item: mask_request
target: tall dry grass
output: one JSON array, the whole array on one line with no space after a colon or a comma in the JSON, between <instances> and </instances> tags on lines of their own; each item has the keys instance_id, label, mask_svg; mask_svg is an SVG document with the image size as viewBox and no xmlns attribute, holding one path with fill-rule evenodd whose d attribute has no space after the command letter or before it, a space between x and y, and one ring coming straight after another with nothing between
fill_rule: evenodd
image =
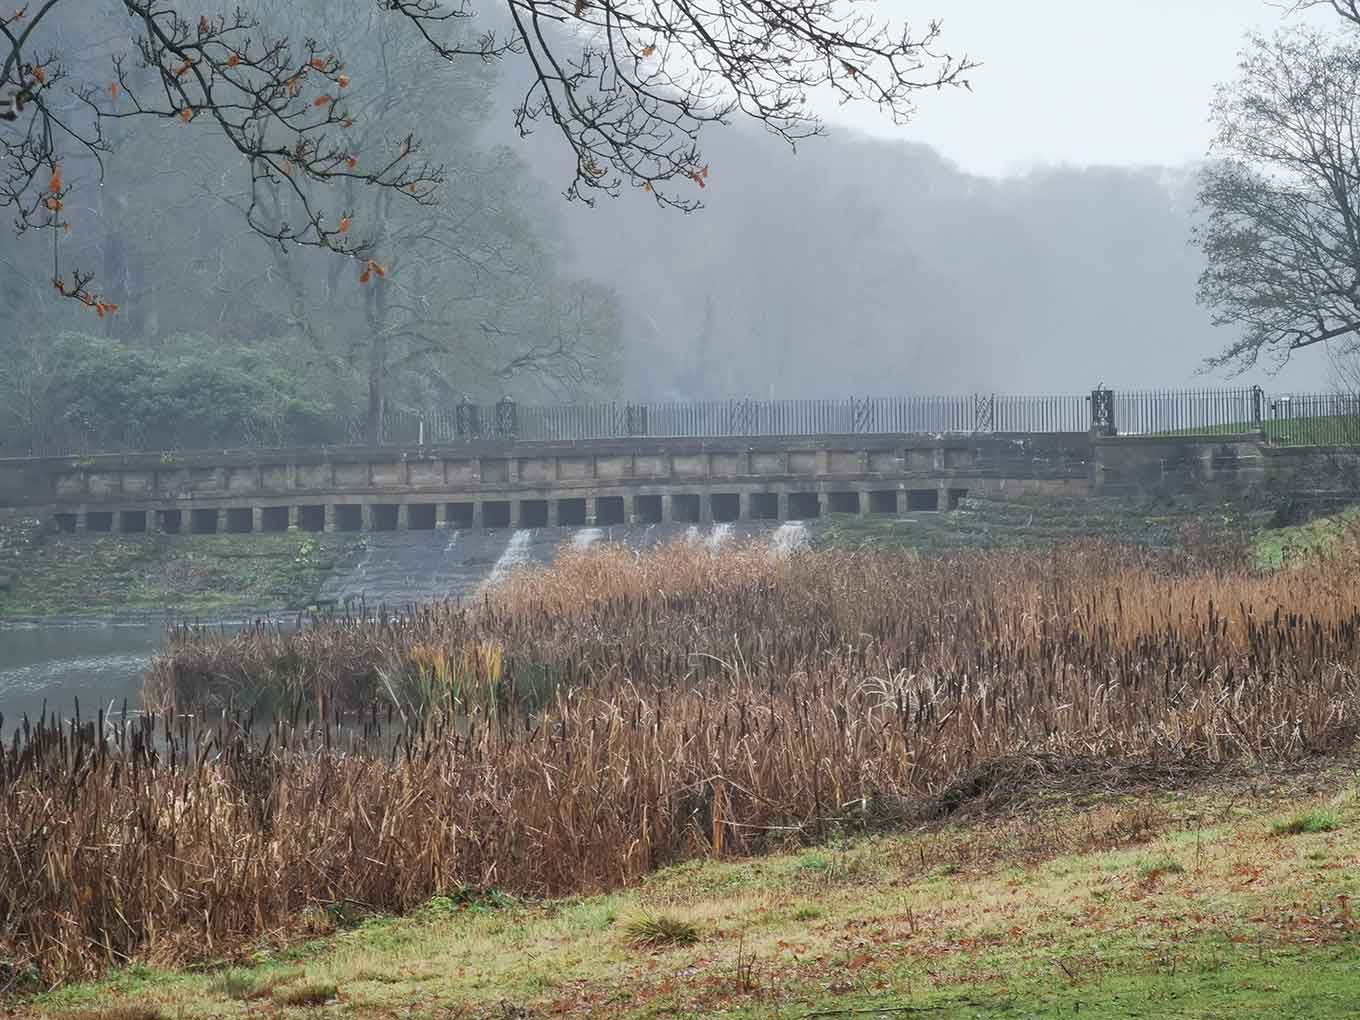
<instances>
[{"instance_id":1,"label":"tall dry grass","mask_svg":"<svg viewBox=\"0 0 1360 1020\"><path fill-rule=\"evenodd\" d=\"M150 674L147 694L165 713L114 726L104 719L39 727L0 754L0 958L51 983L129 959L227 955L310 906L353 902L376 910L404 910L463 885L542 895L613 887L684 856L742 854L817 837L831 828L899 817L963 784L989 763L1022 755L1168 764L1288 758L1351 746L1360 720L1360 614L1350 573L1336 561L1278 575L1184 573L1149 555L1095 545L1046 554L974 556L920 562L870 554L810 553L778 558L754 547L721 555L677 546L643 556L614 547L566 557L545 573L519 575L477 607L435 607L377 620L333 619L295 633L181 634ZM198 705L245 705L264 686L284 709L266 729Z\"/></svg>"}]
</instances>

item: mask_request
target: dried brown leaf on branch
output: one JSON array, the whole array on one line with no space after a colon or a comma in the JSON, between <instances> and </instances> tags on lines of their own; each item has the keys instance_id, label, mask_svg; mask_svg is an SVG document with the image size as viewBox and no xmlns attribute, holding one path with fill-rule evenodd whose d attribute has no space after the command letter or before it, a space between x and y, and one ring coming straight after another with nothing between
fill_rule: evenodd
<instances>
[{"instance_id":1,"label":"dried brown leaf on branch","mask_svg":"<svg viewBox=\"0 0 1360 1020\"><path fill-rule=\"evenodd\" d=\"M374 15L398 23L442 62L518 60L529 70L529 84L511 112L520 132L547 124L575 158L567 196L591 202L596 194L617 195L624 181L640 182L657 203L690 211L699 204L690 185L708 177L699 143L703 128L746 115L791 143L821 132L810 98L818 91L874 105L894 121L910 117L916 93L966 82L972 61L943 51L938 22L916 29L879 20L849 0L531 0L510 5L508 30L470 32L479 0L386 0ZM361 153L339 137L366 107L365 82L352 83L344 52L316 40L294 38L255 6L217 14L187 9L182 0L50 0L0 19L5 59L0 72L0 140L10 157L0 174L0 206L13 211L20 229L66 229L40 197L49 173L64 158L95 167L76 182L83 188L102 172L112 145L109 124L127 118L163 118L218 134L229 143L250 189L241 210L249 229L286 250L298 245L323 248L365 264L376 254L373 240L326 228L339 202L337 182L390 191L418 204L437 203L446 183L445 168L419 160L420 140L407 138L396 158ZM105 66L86 66L82 54L60 52L62 19L88 18L91 3L105 4L128 18L132 44L113 58L113 82ZM370 170L359 180L351 173L362 156ZM286 195L286 204L263 196ZM572 31L561 23L574 14Z\"/></svg>"}]
</instances>

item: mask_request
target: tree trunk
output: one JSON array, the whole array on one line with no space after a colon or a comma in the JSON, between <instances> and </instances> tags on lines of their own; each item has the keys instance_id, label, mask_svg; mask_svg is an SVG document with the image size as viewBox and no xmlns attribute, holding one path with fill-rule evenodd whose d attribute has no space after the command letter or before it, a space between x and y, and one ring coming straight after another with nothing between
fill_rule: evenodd
<instances>
[{"instance_id":1,"label":"tree trunk","mask_svg":"<svg viewBox=\"0 0 1360 1020\"><path fill-rule=\"evenodd\" d=\"M366 427L366 443L371 446L381 446L385 441L384 425L386 402L387 362L386 307L385 278L379 277L373 283L374 291L370 305L369 324L372 336L370 350L369 377L369 397Z\"/></svg>"},{"instance_id":2,"label":"tree trunk","mask_svg":"<svg viewBox=\"0 0 1360 1020\"><path fill-rule=\"evenodd\" d=\"M384 427L386 388L386 338L379 332L373 338L370 351L369 378L369 395L365 436L369 446L381 446L385 440Z\"/></svg>"}]
</instances>

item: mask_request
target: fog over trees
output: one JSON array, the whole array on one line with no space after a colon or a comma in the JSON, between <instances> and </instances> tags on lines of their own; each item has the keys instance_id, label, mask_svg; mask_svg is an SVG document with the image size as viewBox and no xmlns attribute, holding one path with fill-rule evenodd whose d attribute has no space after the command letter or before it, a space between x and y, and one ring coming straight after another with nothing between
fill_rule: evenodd
<instances>
[{"instance_id":1,"label":"fog over trees","mask_svg":"<svg viewBox=\"0 0 1360 1020\"><path fill-rule=\"evenodd\" d=\"M74 149L60 164L71 230L0 231L0 428L19 431L56 418L116 429L118 416L170 427L250 412L257 428L393 409L447 406L465 392L479 399L686 398L964 392L1083 392L1101 383L1118 388L1261 382L1277 387L1326 387L1326 359L1300 359L1275 380L1260 368L1240 377L1195 372L1234 339L1195 300L1204 257L1191 245L1198 167L1051 168L1001 180L971 175L920 143L873 140L837 128L797 146L742 120L704 135L704 174L683 175L690 150L672 152L675 174L704 207L692 213L659 204L640 178L613 196L585 187L593 206L562 201L562 190L581 190L590 157L568 146L548 119L520 139L511 113L533 84L524 65L442 61L403 25L384 20L366 0L309 5L256 0L249 6L283 34L346 52L345 75L366 86L352 134L361 151L419 133L422 159L445 168L433 202L416 203L342 179L339 206L380 252L384 271L355 280L362 266L318 246L275 245L247 228L241 213L250 181L227 141L176 117L110 122L105 186L90 155ZM128 37L108 13L62 23L59 42L84 63L107 63ZM99 316L53 289L54 241L62 264L85 266L117 312ZM256 192L269 222L288 221L289 190L276 179Z\"/></svg>"},{"instance_id":2,"label":"fog over trees","mask_svg":"<svg viewBox=\"0 0 1360 1020\"><path fill-rule=\"evenodd\" d=\"M1210 385L1326 386L1326 359L1299 359L1274 378L1263 368L1241 376L1197 371L1235 335L1211 325L1209 312L1195 302L1202 257L1189 243L1198 183L1194 166L1050 168L1003 180L970 175L923 145L878 141L842 131L800 146L796 157L757 132L734 129L711 142L712 171L702 212L679 218L625 202L563 212L578 271L614 286L623 310L628 392L678 397L744 394L795 396L853 393L1083 392L1102 382L1117 387ZM534 166L552 180L552 154L534 147Z\"/></svg>"}]
</instances>

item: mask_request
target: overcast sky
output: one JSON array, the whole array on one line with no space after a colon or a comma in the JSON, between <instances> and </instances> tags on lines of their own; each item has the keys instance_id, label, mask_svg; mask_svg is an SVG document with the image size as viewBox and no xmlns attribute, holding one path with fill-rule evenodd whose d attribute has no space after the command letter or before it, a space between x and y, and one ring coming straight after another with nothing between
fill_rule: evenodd
<instances>
[{"instance_id":1,"label":"overcast sky","mask_svg":"<svg viewBox=\"0 0 1360 1020\"><path fill-rule=\"evenodd\" d=\"M1039 164L1180 164L1204 157L1210 140L1207 114L1215 83L1233 77L1242 38L1251 30L1268 32L1287 23L1306 21L1341 28L1337 15L1319 10L1287 16L1280 2L1248 0L879 0L882 16L920 26L933 17L944 21L944 46L955 53L964 51L984 64L972 76L973 90L922 94L917 118L905 127L895 127L870 109L838 108L828 116L874 134L926 142L970 171L992 175L1024 170Z\"/></svg>"}]
</instances>

